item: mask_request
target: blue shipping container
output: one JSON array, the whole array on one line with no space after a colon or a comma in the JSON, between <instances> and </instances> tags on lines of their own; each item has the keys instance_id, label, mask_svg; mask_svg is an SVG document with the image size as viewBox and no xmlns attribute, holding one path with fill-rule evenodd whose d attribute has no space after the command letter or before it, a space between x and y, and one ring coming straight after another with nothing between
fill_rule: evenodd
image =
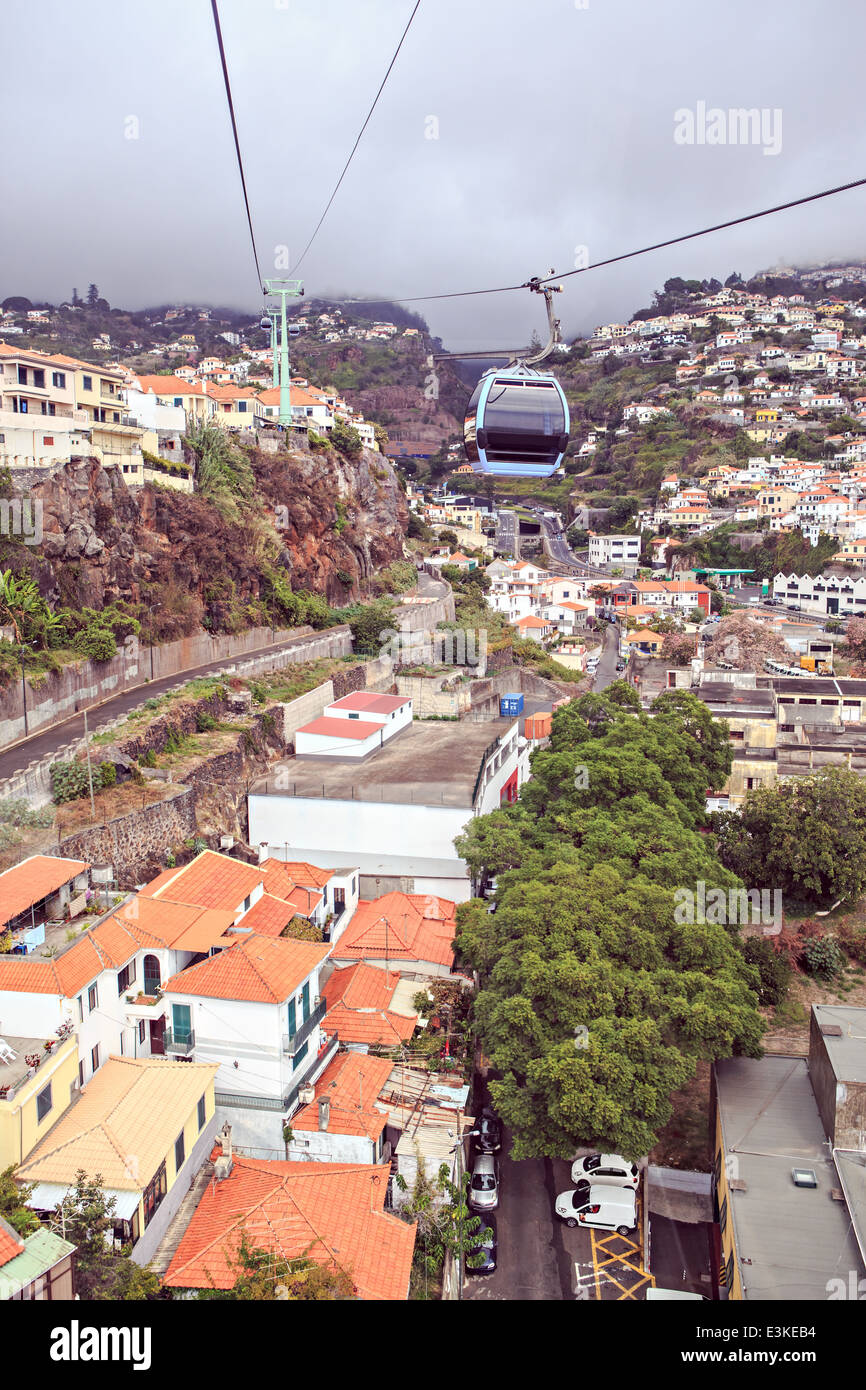
<instances>
[{"instance_id":1,"label":"blue shipping container","mask_svg":"<svg viewBox=\"0 0 866 1390\"><path fill-rule=\"evenodd\" d=\"M501 717L512 717L520 715L523 711L524 705L524 697L522 693L506 693L500 697L500 713Z\"/></svg>"}]
</instances>

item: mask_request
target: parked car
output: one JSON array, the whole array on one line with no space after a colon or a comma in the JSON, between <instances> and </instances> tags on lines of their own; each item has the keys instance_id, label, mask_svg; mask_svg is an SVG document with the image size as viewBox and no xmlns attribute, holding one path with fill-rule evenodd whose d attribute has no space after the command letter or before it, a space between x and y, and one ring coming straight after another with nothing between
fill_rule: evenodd
<instances>
[{"instance_id":1,"label":"parked car","mask_svg":"<svg viewBox=\"0 0 866 1390\"><path fill-rule=\"evenodd\" d=\"M617 673L622 673L625 669L625 663L621 661L617 663L616 669Z\"/></svg>"},{"instance_id":2,"label":"parked car","mask_svg":"<svg viewBox=\"0 0 866 1390\"><path fill-rule=\"evenodd\" d=\"M556 1199L555 1212L570 1227L582 1226L615 1231L625 1236L635 1229L637 1224L636 1205L636 1192L632 1189L591 1185L588 1190L582 1182L578 1187L560 1194Z\"/></svg>"},{"instance_id":3,"label":"parked car","mask_svg":"<svg viewBox=\"0 0 866 1390\"><path fill-rule=\"evenodd\" d=\"M493 1154L481 1153L476 1156L473 1166L470 1183L468 1204L474 1211L489 1212L498 1207L499 1195L499 1178L498 1163Z\"/></svg>"},{"instance_id":4,"label":"parked car","mask_svg":"<svg viewBox=\"0 0 866 1390\"><path fill-rule=\"evenodd\" d=\"M467 1250L467 1256L483 1255L483 1263L471 1266L467 1264L467 1273L472 1274L486 1274L494 1272L497 1266L498 1244L495 1216L487 1215L482 1218L478 1230L472 1237L472 1245Z\"/></svg>"},{"instance_id":5,"label":"parked car","mask_svg":"<svg viewBox=\"0 0 866 1390\"><path fill-rule=\"evenodd\" d=\"M594 1185L631 1187L636 1188L639 1184L639 1171L636 1165L616 1155L609 1155L595 1153L575 1160L572 1166L571 1175L572 1182L577 1184L583 1180L588 1180Z\"/></svg>"},{"instance_id":6,"label":"parked car","mask_svg":"<svg viewBox=\"0 0 866 1390\"><path fill-rule=\"evenodd\" d=\"M475 1138L475 1147L477 1153L492 1153L497 1152L501 1149L502 1131L501 1123L490 1108L486 1107L481 1110L480 1115L474 1126L478 1133Z\"/></svg>"}]
</instances>

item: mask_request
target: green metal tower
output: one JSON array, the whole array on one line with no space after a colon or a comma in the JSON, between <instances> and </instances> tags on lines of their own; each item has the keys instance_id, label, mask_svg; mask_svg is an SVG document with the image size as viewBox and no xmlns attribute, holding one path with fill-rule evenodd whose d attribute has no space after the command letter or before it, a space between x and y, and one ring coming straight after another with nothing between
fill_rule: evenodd
<instances>
[{"instance_id":1,"label":"green metal tower","mask_svg":"<svg viewBox=\"0 0 866 1390\"><path fill-rule=\"evenodd\" d=\"M279 310L267 309L272 318L272 346L274 350L274 385L277 385L276 346L276 319L278 313L280 320L280 344L278 377L280 393L278 422L286 428L291 424L290 370L286 307L286 299L304 296L303 281L280 278L264 280L265 293L280 298Z\"/></svg>"}]
</instances>

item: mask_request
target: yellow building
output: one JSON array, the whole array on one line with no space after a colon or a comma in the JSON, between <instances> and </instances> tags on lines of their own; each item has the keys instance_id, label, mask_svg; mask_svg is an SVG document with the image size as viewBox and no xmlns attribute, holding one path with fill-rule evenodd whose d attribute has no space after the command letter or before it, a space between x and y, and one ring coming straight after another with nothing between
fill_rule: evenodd
<instances>
[{"instance_id":1,"label":"yellow building","mask_svg":"<svg viewBox=\"0 0 866 1390\"><path fill-rule=\"evenodd\" d=\"M212 1149L216 1127L214 1086L217 1064L178 1063L166 1058L112 1057L95 1073L72 1106L16 1171L16 1180L34 1186L27 1205L43 1213L52 1212L75 1184L77 1170L83 1169L91 1178L100 1173L104 1191L115 1200L115 1238L131 1246L131 1257L143 1265L151 1259L194 1178Z\"/></svg>"},{"instance_id":2,"label":"yellow building","mask_svg":"<svg viewBox=\"0 0 866 1390\"><path fill-rule=\"evenodd\" d=\"M0 1064L0 1171L11 1165L23 1162L68 1108L75 1093L73 1087L78 1078L78 1058L77 1039L73 1036L57 1043L49 1055L44 1052L44 1039L14 1038L7 1035L2 1041L18 1056L6 1063ZM28 1055L38 1055L42 1059L33 1076L28 1078L29 1067L26 1060Z\"/></svg>"},{"instance_id":3,"label":"yellow building","mask_svg":"<svg viewBox=\"0 0 866 1390\"><path fill-rule=\"evenodd\" d=\"M767 516L784 515L793 509L799 496L798 490L777 484L761 486L756 493L755 500L759 516Z\"/></svg>"},{"instance_id":4,"label":"yellow building","mask_svg":"<svg viewBox=\"0 0 866 1390\"><path fill-rule=\"evenodd\" d=\"M780 414L778 409L771 407L759 407L756 411L755 420L759 423L775 423L779 420Z\"/></svg>"}]
</instances>

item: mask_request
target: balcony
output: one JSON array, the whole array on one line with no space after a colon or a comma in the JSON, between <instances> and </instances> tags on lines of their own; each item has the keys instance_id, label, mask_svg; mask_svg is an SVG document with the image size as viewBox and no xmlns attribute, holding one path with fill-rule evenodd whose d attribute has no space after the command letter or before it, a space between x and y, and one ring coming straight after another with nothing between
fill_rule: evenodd
<instances>
[{"instance_id":1,"label":"balcony","mask_svg":"<svg viewBox=\"0 0 866 1390\"><path fill-rule=\"evenodd\" d=\"M302 1076L293 1085L285 1097L283 1103L285 1110L291 1114L297 1104L299 1092L304 1087L313 1084L310 1078L311 1071L315 1071L316 1076L320 1075L338 1050L339 1044L338 1036L334 1034L329 1041L319 1052L315 1060Z\"/></svg>"},{"instance_id":2,"label":"balcony","mask_svg":"<svg viewBox=\"0 0 866 1390\"><path fill-rule=\"evenodd\" d=\"M313 1030L323 1019L327 1010L325 1000L320 998L316 1003L310 1015L293 1035L285 1034L282 1039L282 1049L284 1054L295 1055L309 1037Z\"/></svg>"},{"instance_id":3,"label":"balcony","mask_svg":"<svg viewBox=\"0 0 866 1390\"><path fill-rule=\"evenodd\" d=\"M166 1009L165 1001L161 994L125 994L125 1012L128 1019L154 1019L162 1015Z\"/></svg>"},{"instance_id":4,"label":"balcony","mask_svg":"<svg viewBox=\"0 0 866 1390\"><path fill-rule=\"evenodd\" d=\"M192 1054L195 1048L195 1030L181 1032L171 1029L166 1029L163 1035L164 1050L166 1054L182 1055L187 1056Z\"/></svg>"}]
</instances>

